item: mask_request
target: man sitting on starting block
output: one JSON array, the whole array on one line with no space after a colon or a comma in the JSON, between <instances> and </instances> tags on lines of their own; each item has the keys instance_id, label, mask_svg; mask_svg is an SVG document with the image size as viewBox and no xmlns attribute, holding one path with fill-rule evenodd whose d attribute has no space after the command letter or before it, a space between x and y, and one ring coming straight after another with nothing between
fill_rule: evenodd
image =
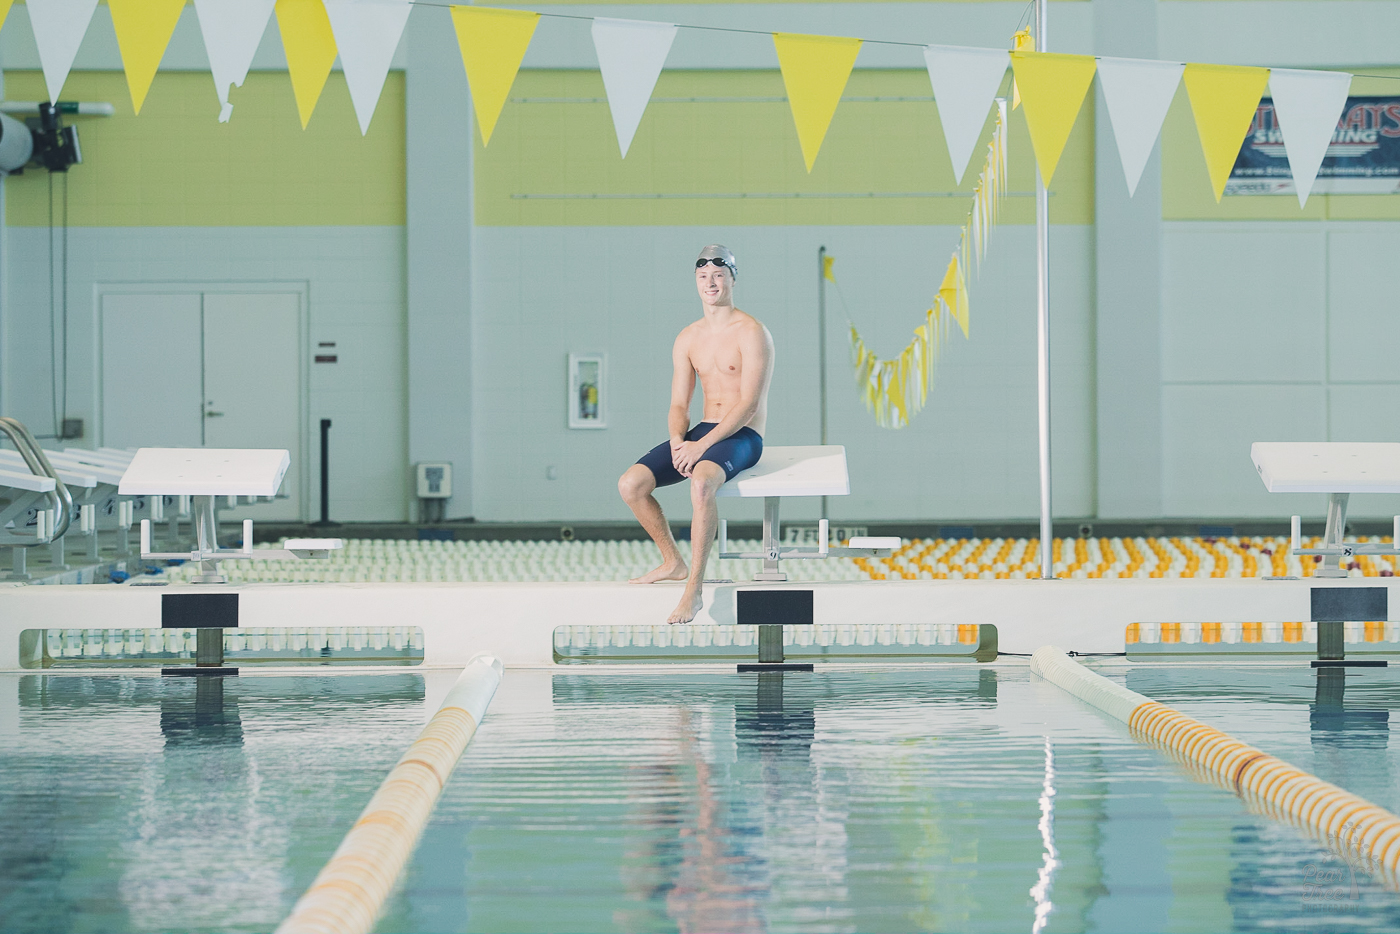
<instances>
[{"instance_id":1,"label":"man sitting on starting block","mask_svg":"<svg viewBox=\"0 0 1400 934\"><path fill-rule=\"evenodd\" d=\"M726 247L715 244L702 249L694 269L704 317L683 329L673 345L673 379L668 419L669 437L627 470L619 480L619 492L661 551L661 565L631 582L686 581L682 596L668 623L689 623L701 609L704 568L718 522L716 494L725 482L758 462L762 452L768 389L771 381L774 352L773 338L765 326L733 305L733 288L738 269L734 256ZM690 478L693 509L691 534L692 560L689 570L681 556L659 503L652 494L657 487L678 483ZM689 424L689 409L698 375L704 397L704 420L692 428Z\"/></svg>"}]
</instances>

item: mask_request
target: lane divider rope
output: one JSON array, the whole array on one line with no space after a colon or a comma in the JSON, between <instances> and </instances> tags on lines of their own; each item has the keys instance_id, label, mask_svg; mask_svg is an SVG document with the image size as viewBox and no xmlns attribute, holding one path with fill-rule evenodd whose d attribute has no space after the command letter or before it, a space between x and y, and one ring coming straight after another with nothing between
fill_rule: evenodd
<instances>
[{"instance_id":1,"label":"lane divider rope","mask_svg":"<svg viewBox=\"0 0 1400 934\"><path fill-rule=\"evenodd\" d=\"M1400 817L1364 799L1083 667L1057 647L1046 645L1032 653L1032 672L1128 725L1133 734L1144 737L1223 788L1230 790L1263 813L1304 829L1344 857L1378 873L1393 889L1400 885Z\"/></svg>"},{"instance_id":2,"label":"lane divider rope","mask_svg":"<svg viewBox=\"0 0 1400 934\"><path fill-rule=\"evenodd\" d=\"M368 934L411 855L442 790L490 704L504 672L501 660L491 656L477 656L466 666L432 718L386 778L323 869L277 929L277 934Z\"/></svg>"}]
</instances>

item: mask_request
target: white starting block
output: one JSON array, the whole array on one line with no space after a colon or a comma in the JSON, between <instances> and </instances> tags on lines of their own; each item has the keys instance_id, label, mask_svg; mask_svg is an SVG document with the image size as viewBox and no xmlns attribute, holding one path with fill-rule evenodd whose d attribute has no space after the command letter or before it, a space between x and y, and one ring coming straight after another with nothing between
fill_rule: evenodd
<instances>
[{"instance_id":1,"label":"white starting block","mask_svg":"<svg viewBox=\"0 0 1400 934\"><path fill-rule=\"evenodd\" d=\"M1317 577L1346 577L1348 572L1341 565L1341 560L1359 554L1394 554L1400 551L1400 516L1395 517L1392 545L1343 542L1348 501L1351 493L1400 493L1400 443L1296 442L1255 442L1251 449L1251 457L1268 491L1274 493L1328 493L1328 511L1322 546L1314 549L1301 549L1301 518L1292 516L1291 547L1295 555L1323 555L1322 566L1313 574Z\"/></svg>"},{"instance_id":2,"label":"white starting block","mask_svg":"<svg viewBox=\"0 0 1400 934\"><path fill-rule=\"evenodd\" d=\"M324 558L344 545L341 539L288 539L285 549L254 551L252 520L243 520L243 549L219 549L216 536L215 498L219 496L275 496L290 465L289 451L276 449L142 448L137 451L119 482L120 495L157 496L191 496L197 547L188 553L155 553L151 551L151 522L144 518L141 523L141 558L146 559L184 559L200 562L200 574L192 580L196 583L224 583L227 579L218 573L217 562L233 558L249 559Z\"/></svg>"},{"instance_id":3,"label":"white starting block","mask_svg":"<svg viewBox=\"0 0 1400 934\"><path fill-rule=\"evenodd\" d=\"M850 488L844 447L839 445L766 447L757 465L738 474L719 489L718 497L764 497L763 551L756 553L728 552L727 519L719 522L719 558L724 559L762 559L765 564L754 580L767 581L785 581L787 576L780 570L780 559L824 559L830 557L887 556L902 543L898 537L871 537L852 539L847 547L829 547L829 520L820 520L818 549L781 549L779 542L779 505L782 496L848 496Z\"/></svg>"}]
</instances>

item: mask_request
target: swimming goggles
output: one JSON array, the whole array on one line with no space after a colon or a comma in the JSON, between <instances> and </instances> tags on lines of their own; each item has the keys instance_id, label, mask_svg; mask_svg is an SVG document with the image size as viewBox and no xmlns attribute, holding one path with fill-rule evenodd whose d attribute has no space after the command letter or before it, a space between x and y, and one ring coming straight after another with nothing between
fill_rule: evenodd
<instances>
[{"instance_id":1,"label":"swimming goggles","mask_svg":"<svg viewBox=\"0 0 1400 934\"><path fill-rule=\"evenodd\" d=\"M728 268L732 271L732 266L722 258L716 257L714 258L703 258L697 259L695 268L699 269L710 263L718 267Z\"/></svg>"}]
</instances>

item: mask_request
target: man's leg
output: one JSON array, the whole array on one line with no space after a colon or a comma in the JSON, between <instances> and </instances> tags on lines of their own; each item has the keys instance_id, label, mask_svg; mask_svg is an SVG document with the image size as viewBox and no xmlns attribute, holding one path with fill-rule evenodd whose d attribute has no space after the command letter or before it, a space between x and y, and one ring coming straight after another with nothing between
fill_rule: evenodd
<instances>
[{"instance_id":1,"label":"man's leg","mask_svg":"<svg viewBox=\"0 0 1400 934\"><path fill-rule=\"evenodd\" d=\"M725 470L712 461L701 461L694 466L691 478L693 514L691 530L692 554L690 571L685 590L676 609L668 619L668 623L685 623L691 621L701 609L703 600L702 588L706 563L718 523L717 492L726 480Z\"/></svg>"},{"instance_id":2,"label":"man's leg","mask_svg":"<svg viewBox=\"0 0 1400 934\"><path fill-rule=\"evenodd\" d=\"M687 567L679 551L661 507L653 495L656 485L656 477L649 468L641 464L635 464L624 473L619 481L619 492L634 514L661 551L661 564L655 569L640 577L632 579L630 583L648 583L665 580L684 580L687 576Z\"/></svg>"}]
</instances>

